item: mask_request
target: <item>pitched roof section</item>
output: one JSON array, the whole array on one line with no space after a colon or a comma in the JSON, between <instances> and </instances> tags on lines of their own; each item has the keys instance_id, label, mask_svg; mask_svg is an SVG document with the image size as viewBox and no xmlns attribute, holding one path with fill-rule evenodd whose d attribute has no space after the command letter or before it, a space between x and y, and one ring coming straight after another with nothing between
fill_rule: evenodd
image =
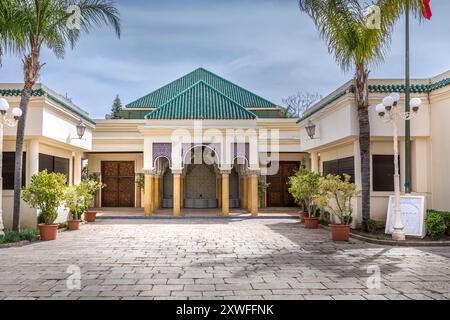
<instances>
[{"instance_id":1,"label":"pitched roof section","mask_svg":"<svg viewBox=\"0 0 450 320\"><path fill-rule=\"evenodd\" d=\"M348 84L347 86L344 86L339 89L315 104L305 113L304 117L298 120L298 123L302 122L316 113L329 105L333 102L339 99L349 93L354 93L355 89L353 84ZM410 92L418 94L421 93L429 93L440 89L450 85L450 78L446 78L439 81L429 84L412 84L410 87ZM406 85L398 85L400 84L393 85L385 84L387 85L380 84L382 85L369 85L368 87L369 93L392 93L396 92L401 93L405 93L406 89ZM347 82L351 83L351 81Z\"/></svg>"},{"instance_id":2,"label":"pitched roof section","mask_svg":"<svg viewBox=\"0 0 450 320\"><path fill-rule=\"evenodd\" d=\"M57 103L68 111L72 112L88 122L94 125L96 125L95 121L91 119L87 113L78 107L68 101L64 101L65 99L57 96L59 95L53 91L45 86L41 85L41 88L32 90L31 95L33 97L41 97L46 95L49 99ZM22 89L0 89L0 96L5 96L18 97L22 95Z\"/></svg>"},{"instance_id":3,"label":"pitched roof section","mask_svg":"<svg viewBox=\"0 0 450 320\"><path fill-rule=\"evenodd\" d=\"M147 115L145 119L160 120L165 120L169 119L174 120L251 120L256 119L256 115L246 109L241 105L223 94L202 80L201 80L174 97L162 106Z\"/></svg>"},{"instance_id":4,"label":"pitched roof section","mask_svg":"<svg viewBox=\"0 0 450 320\"><path fill-rule=\"evenodd\" d=\"M246 108L278 108L275 104L229 81L224 79L217 75L203 68L199 68L175 81L127 105L126 108L156 108L162 106L181 92L187 89L198 82L202 81L236 102Z\"/></svg>"}]
</instances>

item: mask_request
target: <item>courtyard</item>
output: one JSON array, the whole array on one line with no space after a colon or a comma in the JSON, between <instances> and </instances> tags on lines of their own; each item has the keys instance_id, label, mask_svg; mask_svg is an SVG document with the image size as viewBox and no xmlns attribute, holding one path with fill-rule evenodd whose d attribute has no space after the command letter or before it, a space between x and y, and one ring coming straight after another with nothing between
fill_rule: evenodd
<instances>
[{"instance_id":1,"label":"courtyard","mask_svg":"<svg viewBox=\"0 0 450 320\"><path fill-rule=\"evenodd\" d=\"M327 230L306 231L295 218L281 217L258 219L239 218L227 219L196 218L176 220L172 219L103 219L94 224L85 225L79 232L63 232L55 242L37 242L23 247L0 249L0 299L184 299L229 300L233 299L272 300L276 299L317 300L364 299L373 300L428 299L445 300L450 298L450 251L446 248L399 248L371 245L355 240L345 243L335 243L331 241ZM77 268L81 282L77 288Z\"/></svg>"}]
</instances>

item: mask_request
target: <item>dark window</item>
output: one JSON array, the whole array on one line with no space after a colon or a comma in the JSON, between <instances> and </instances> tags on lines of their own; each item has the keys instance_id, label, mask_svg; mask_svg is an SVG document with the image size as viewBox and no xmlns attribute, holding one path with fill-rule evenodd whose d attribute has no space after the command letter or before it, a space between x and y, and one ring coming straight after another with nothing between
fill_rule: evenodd
<instances>
[{"instance_id":1,"label":"dark window","mask_svg":"<svg viewBox=\"0 0 450 320\"><path fill-rule=\"evenodd\" d=\"M54 157L49 155L41 154L39 154L39 172L46 170L50 173L54 172Z\"/></svg>"},{"instance_id":2,"label":"dark window","mask_svg":"<svg viewBox=\"0 0 450 320\"><path fill-rule=\"evenodd\" d=\"M2 169L3 185L3 190L14 190L14 182L15 160L15 152L4 152L3 155L3 159L2 163L3 165ZM22 176L22 187L26 186L25 185L26 169L26 165L23 165ZM26 164L26 153L23 153L23 163Z\"/></svg>"},{"instance_id":3,"label":"dark window","mask_svg":"<svg viewBox=\"0 0 450 320\"><path fill-rule=\"evenodd\" d=\"M40 172L46 170L50 173L60 173L66 175L67 178L69 178L70 159L61 158L53 156L43 154L39 154L39 170Z\"/></svg>"},{"instance_id":4,"label":"dark window","mask_svg":"<svg viewBox=\"0 0 450 320\"><path fill-rule=\"evenodd\" d=\"M395 172L394 159L394 155L373 155L373 191L388 192L393 192L395 188L394 185L394 176Z\"/></svg>"},{"instance_id":5,"label":"dark window","mask_svg":"<svg viewBox=\"0 0 450 320\"><path fill-rule=\"evenodd\" d=\"M355 182L354 157L350 157L348 158L341 159L325 162L323 164L323 171L324 175L332 174L335 175L341 175L346 174L350 176L351 178L351 182Z\"/></svg>"}]
</instances>

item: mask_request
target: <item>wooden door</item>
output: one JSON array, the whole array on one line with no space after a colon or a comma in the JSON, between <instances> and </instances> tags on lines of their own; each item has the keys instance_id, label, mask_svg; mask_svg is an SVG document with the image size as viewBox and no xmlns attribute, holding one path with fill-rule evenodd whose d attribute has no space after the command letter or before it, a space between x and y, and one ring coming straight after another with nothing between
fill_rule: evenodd
<instances>
[{"instance_id":1,"label":"wooden door","mask_svg":"<svg viewBox=\"0 0 450 320\"><path fill-rule=\"evenodd\" d=\"M106 186L102 191L102 207L134 207L135 201L135 171L134 162L122 162L116 161L114 162L102 162L102 181Z\"/></svg>"},{"instance_id":2,"label":"wooden door","mask_svg":"<svg viewBox=\"0 0 450 320\"><path fill-rule=\"evenodd\" d=\"M289 187L289 179L299 168L299 162L280 162L280 167L279 171L277 175L267 177L267 181L270 185L267 192L268 198L268 207L283 207L296 206L294 200L288 191Z\"/></svg>"}]
</instances>

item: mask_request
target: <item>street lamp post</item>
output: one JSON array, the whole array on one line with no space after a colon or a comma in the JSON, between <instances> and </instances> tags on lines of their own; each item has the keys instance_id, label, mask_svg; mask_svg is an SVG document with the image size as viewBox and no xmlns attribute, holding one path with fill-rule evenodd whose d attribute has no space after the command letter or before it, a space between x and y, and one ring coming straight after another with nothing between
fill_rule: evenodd
<instances>
[{"instance_id":1,"label":"street lamp post","mask_svg":"<svg viewBox=\"0 0 450 320\"><path fill-rule=\"evenodd\" d=\"M400 108L397 107L400 100L400 93L393 93L382 100L384 103L377 105L376 110L380 118L387 123L391 122L393 125L394 147L394 163L395 169L394 180L396 205L395 216L395 222L394 231L392 236L394 241L402 241L406 240L401 214L401 198L400 181L399 158L398 131L398 120L408 121L412 120L417 114L422 103L421 98L413 98L410 102L410 106L412 107L412 111L408 112L402 112Z\"/></svg>"},{"instance_id":2,"label":"street lamp post","mask_svg":"<svg viewBox=\"0 0 450 320\"><path fill-rule=\"evenodd\" d=\"M3 168L2 166L3 162L3 131L4 125L11 127L15 127L17 124L19 119L23 113L20 108L14 108L12 111L12 117L8 116L7 113L9 109L9 104L6 99L0 97L0 115L1 113L0 122L0 235L4 235L3 212L3 206L2 202L3 198L3 178L2 174Z\"/></svg>"}]
</instances>

